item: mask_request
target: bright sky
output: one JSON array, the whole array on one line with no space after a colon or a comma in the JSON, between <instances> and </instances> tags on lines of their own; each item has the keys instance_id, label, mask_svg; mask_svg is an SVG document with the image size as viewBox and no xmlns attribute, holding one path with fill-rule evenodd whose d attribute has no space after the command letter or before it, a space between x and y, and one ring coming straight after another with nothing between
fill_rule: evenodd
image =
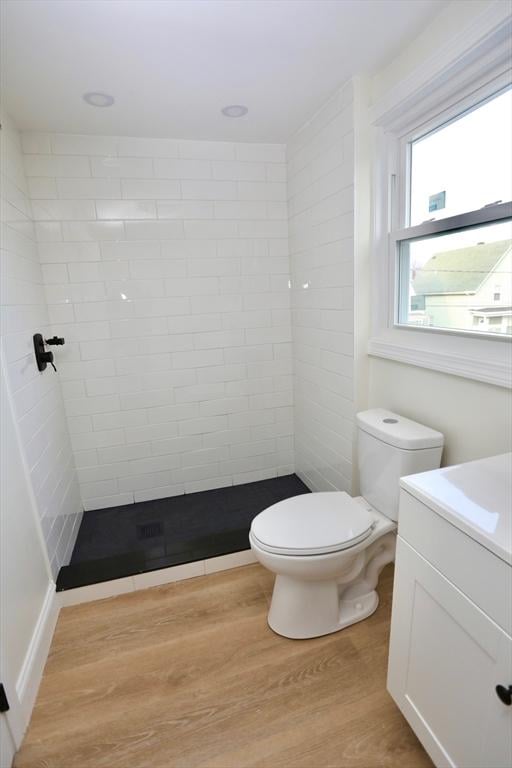
<instances>
[{"instance_id":1,"label":"bright sky","mask_svg":"<svg viewBox=\"0 0 512 768\"><path fill-rule=\"evenodd\" d=\"M438 219L477 209L500 200L504 202L512 199L512 89L504 93L441 129L414 143L412 147L411 226L432 218ZM446 208L429 213L429 196L446 191Z\"/></svg>"},{"instance_id":2,"label":"bright sky","mask_svg":"<svg viewBox=\"0 0 512 768\"><path fill-rule=\"evenodd\" d=\"M411 226L433 218L440 219L500 201L504 202L512 199L512 88L443 128L415 142L412 147L411 210ZM488 226L416 243L411 248L411 265L421 267L434 253L484 242L491 242L512 237L512 223ZM429 196L446 192L446 207L440 210L429 212Z\"/></svg>"}]
</instances>

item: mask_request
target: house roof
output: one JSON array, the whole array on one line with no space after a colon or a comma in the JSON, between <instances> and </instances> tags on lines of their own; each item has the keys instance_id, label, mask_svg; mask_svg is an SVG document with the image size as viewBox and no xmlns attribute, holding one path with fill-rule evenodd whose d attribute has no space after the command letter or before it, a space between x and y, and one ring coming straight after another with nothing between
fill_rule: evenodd
<instances>
[{"instance_id":1,"label":"house roof","mask_svg":"<svg viewBox=\"0 0 512 768\"><path fill-rule=\"evenodd\" d=\"M486 307L472 308L470 310L472 314L479 315L490 315L494 314L499 315L509 314L512 313L512 306L494 306L490 307Z\"/></svg>"},{"instance_id":2,"label":"house roof","mask_svg":"<svg viewBox=\"0 0 512 768\"><path fill-rule=\"evenodd\" d=\"M421 269L416 269L412 283L416 294L421 295L436 295L448 293L475 293L488 275L493 270L512 244L512 240L508 239L492 243L482 244L449 251L439 252L432 256Z\"/></svg>"}]
</instances>

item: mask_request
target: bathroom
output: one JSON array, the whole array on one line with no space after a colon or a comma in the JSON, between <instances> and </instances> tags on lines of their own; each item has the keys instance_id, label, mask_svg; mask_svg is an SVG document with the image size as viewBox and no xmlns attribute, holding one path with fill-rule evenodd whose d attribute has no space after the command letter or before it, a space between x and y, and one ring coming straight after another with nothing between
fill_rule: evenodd
<instances>
[{"instance_id":1,"label":"bathroom","mask_svg":"<svg viewBox=\"0 0 512 768\"><path fill-rule=\"evenodd\" d=\"M90 766L375 768L396 765L506 768L512 762L512 353L512 99L512 8L506 0L1 0L0 144L1 252L0 768L86 768Z\"/></svg>"}]
</instances>

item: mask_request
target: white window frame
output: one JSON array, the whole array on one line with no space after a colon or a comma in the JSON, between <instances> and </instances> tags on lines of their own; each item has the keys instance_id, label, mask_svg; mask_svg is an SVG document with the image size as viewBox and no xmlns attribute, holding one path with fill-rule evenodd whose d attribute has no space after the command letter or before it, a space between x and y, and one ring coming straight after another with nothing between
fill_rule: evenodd
<instances>
[{"instance_id":1,"label":"white window frame","mask_svg":"<svg viewBox=\"0 0 512 768\"><path fill-rule=\"evenodd\" d=\"M505 203L405 229L409 183L410 143L496 95L512 83L510 50L511 18L503 13L504 5L492 5L476 18L471 28L463 30L460 36L402 82L381 102L374 107L372 116L375 152L373 183L372 316L368 354L507 387L512 387L512 346L510 338L476 331L462 331L398 324L398 243L405 235L419 237L486 222L491 218L501 220L512 216L512 205Z\"/></svg>"}]
</instances>

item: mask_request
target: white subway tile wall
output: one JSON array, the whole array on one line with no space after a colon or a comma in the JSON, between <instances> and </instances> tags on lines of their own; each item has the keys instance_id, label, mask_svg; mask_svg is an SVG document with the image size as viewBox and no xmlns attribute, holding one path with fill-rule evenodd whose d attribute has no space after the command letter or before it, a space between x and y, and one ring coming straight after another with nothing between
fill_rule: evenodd
<instances>
[{"instance_id":1,"label":"white subway tile wall","mask_svg":"<svg viewBox=\"0 0 512 768\"><path fill-rule=\"evenodd\" d=\"M0 239L1 243L1 311L2 357L14 406L21 447L27 466L54 579L60 567L69 561L81 518L82 509L58 377L50 367L42 375L36 368L32 339L34 333L41 332L46 338L51 331L43 285L43 276L38 257L33 215L24 171L20 136L10 118L4 114L0 133L1 203ZM50 281L63 277L62 264L56 264L56 270L47 274ZM49 187L44 184L38 189L42 193L50 194ZM69 215L72 205L63 210L63 215ZM35 206L36 216L40 214L40 207Z\"/></svg>"},{"instance_id":2,"label":"white subway tile wall","mask_svg":"<svg viewBox=\"0 0 512 768\"><path fill-rule=\"evenodd\" d=\"M295 403L295 460L297 473L312 490L321 491L338 490L351 491L353 433L354 429L353 348L354 181L352 84L348 83L292 138L287 147L288 175L289 238L292 291L292 317L295 373L294 389Z\"/></svg>"},{"instance_id":3,"label":"white subway tile wall","mask_svg":"<svg viewBox=\"0 0 512 768\"><path fill-rule=\"evenodd\" d=\"M292 414L292 359L285 159L285 146L115 137L32 134L23 134L25 162L53 334L63 335L67 342L56 354L83 503L88 510L268 478L293 471Z\"/></svg>"}]
</instances>

